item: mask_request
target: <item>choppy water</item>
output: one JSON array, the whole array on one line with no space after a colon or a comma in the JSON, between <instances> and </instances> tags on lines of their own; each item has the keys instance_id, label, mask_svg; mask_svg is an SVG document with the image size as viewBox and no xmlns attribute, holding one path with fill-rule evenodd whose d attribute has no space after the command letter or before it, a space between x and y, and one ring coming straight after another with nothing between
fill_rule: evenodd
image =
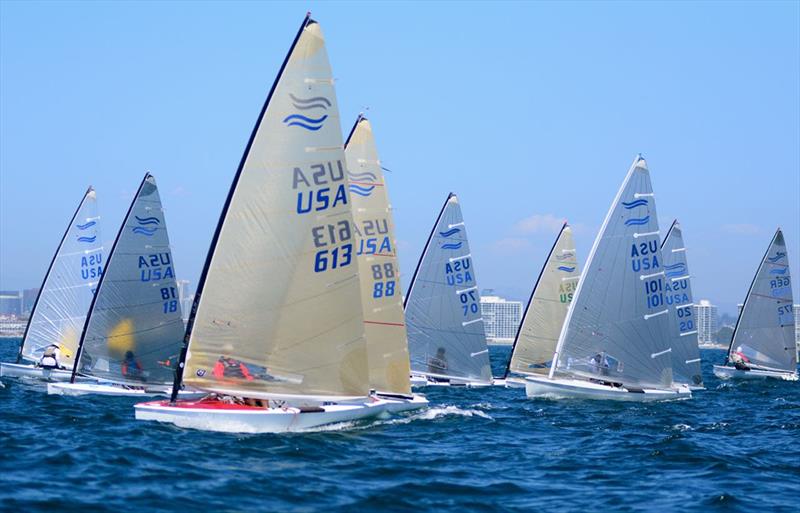
<instances>
[{"instance_id":1,"label":"choppy water","mask_svg":"<svg viewBox=\"0 0 800 513\"><path fill-rule=\"evenodd\" d=\"M708 391L697 393L692 400L648 405L592 401L526 400L522 390L490 389L427 389L432 408L406 417L363 423L349 429L286 435L232 435L185 430L166 425L134 421L131 399L48 397L43 388L9 381L0 390L0 509L7 511L358 511L608 511L721 510L797 511L800 494L800 384L780 382L722 384L713 377L710 366L723 358L722 352L703 352ZM0 360L11 361L15 355L17 341L0 340ZM507 348L492 348L493 365L498 373L509 352Z\"/></svg>"}]
</instances>

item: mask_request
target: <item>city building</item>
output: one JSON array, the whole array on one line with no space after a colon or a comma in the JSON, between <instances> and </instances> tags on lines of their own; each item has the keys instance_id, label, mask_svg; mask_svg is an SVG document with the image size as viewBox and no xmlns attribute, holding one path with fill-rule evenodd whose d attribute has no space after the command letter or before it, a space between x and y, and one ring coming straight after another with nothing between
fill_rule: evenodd
<instances>
[{"instance_id":1,"label":"city building","mask_svg":"<svg viewBox=\"0 0 800 513\"><path fill-rule=\"evenodd\" d=\"M19 291L0 291L0 316L19 317L22 315L23 309L23 294Z\"/></svg>"},{"instance_id":2,"label":"city building","mask_svg":"<svg viewBox=\"0 0 800 513\"><path fill-rule=\"evenodd\" d=\"M511 301L495 295L482 295L481 300L481 311L484 322L484 327L488 343L493 344L512 344L522 318L523 307L522 303L518 301ZM491 289L483 292L492 293Z\"/></svg>"},{"instance_id":3,"label":"city building","mask_svg":"<svg viewBox=\"0 0 800 513\"><path fill-rule=\"evenodd\" d=\"M190 293L190 280L177 280L178 292L179 300L182 312L182 317L184 321L187 321L191 312L192 304L195 295Z\"/></svg>"},{"instance_id":4,"label":"city building","mask_svg":"<svg viewBox=\"0 0 800 513\"><path fill-rule=\"evenodd\" d=\"M22 303L22 311L23 315L28 316L30 315L39 293L39 288L34 288L32 289L26 289L22 291L23 296Z\"/></svg>"},{"instance_id":5,"label":"city building","mask_svg":"<svg viewBox=\"0 0 800 513\"><path fill-rule=\"evenodd\" d=\"M708 300L703 299L694 305L694 314L697 325L698 337L698 341L699 345L715 345L717 342L715 336L717 329L717 307Z\"/></svg>"}]
</instances>

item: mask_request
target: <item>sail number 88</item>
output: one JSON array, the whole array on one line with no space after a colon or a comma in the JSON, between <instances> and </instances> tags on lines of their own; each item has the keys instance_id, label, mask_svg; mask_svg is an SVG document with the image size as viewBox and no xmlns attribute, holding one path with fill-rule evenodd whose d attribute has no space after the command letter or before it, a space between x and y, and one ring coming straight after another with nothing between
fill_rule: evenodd
<instances>
[{"instance_id":1,"label":"sail number 88","mask_svg":"<svg viewBox=\"0 0 800 513\"><path fill-rule=\"evenodd\" d=\"M375 282L373 286L373 298L390 297L395 295L396 285L394 268L392 263L386 263L382 265L376 264L371 266L372 275Z\"/></svg>"}]
</instances>

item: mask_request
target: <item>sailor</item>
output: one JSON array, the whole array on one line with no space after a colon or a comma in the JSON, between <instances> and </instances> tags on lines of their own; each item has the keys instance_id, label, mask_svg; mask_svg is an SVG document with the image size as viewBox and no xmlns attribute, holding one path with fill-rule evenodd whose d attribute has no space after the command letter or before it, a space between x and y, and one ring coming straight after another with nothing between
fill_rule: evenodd
<instances>
[{"instance_id":1,"label":"sailor","mask_svg":"<svg viewBox=\"0 0 800 513\"><path fill-rule=\"evenodd\" d=\"M55 344L52 344L45 347L44 351L39 361L39 365L44 368L53 369L62 368L60 360L61 356L61 350L59 346Z\"/></svg>"},{"instance_id":2,"label":"sailor","mask_svg":"<svg viewBox=\"0 0 800 513\"><path fill-rule=\"evenodd\" d=\"M212 373L217 379L232 378L245 379L252 382L253 378L245 364L230 357L220 356L218 360L215 364Z\"/></svg>"},{"instance_id":3,"label":"sailor","mask_svg":"<svg viewBox=\"0 0 800 513\"><path fill-rule=\"evenodd\" d=\"M434 373L441 373L447 370L448 366L444 347L439 347L435 356L429 358L428 365L429 372Z\"/></svg>"},{"instance_id":4,"label":"sailor","mask_svg":"<svg viewBox=\"0 0 800 513\"><path fill-rule=\"evenodd\" d=\"M747 371L750 370L749 364L749 359L740 352L741 348L737 348L737 351L733 351L730 356L730 360L731 362L737 370Z\"/></svg>"},{"instance_id":5,"label":"sailor","mask_svg":"<svg viewBox=\"0 0 800 513\"><path fill-rule=\"evenodd\" d=\"M138 360L134 356L132 351L128 350L125 354L125 358L123 362L121 367L121 371L123 376L128 378L141 379L142 377L142 367Z\"/></svg>"}]
</instances>

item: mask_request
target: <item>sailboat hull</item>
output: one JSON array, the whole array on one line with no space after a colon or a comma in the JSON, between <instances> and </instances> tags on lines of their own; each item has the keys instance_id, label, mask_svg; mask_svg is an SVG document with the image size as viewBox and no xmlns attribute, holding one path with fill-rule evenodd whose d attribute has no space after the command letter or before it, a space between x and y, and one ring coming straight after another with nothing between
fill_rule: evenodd
<instances>
[{"instance_id":1,"label":"sailboat hull","mask_svg":"<svg viewBox=\"0 0 800 513\"><path fill-rule=\"evenodd\" d=\"M568 399L592 399L643 402L684 399L691 398L691 392L687 387L683 387L678 390L656 389L627 389L623 387L618 387L582 380L564 378L550 379L546 377L531 376L525 378L526 396L531 398Z\"/></svg>"},{"instance_id":2,"label":"sailboat hull","mask_svg":"<svg viewBox=\"0 0 800 513\"><path fill-rule=\"evenodd\" d=\"M119 384L111 383L48 383L47 390L48 395L80 396L89 395L123 396L132 397L169 397L172 391L172 387L160 387L156 386L144 387L127 387ZM200 392L189 390L183 390L179 392L179 396L186 399L193 398L198 398L208 394L204 392Z\"/></svg>"},{"instance_id":3,"label":"sailboat hull","mask_svg":"<svg viewBox=\"0 0 800 513\"><path fill-rule=\"evenodd\" d=\"M494 382L489 382L473 381L457 378L433 378L423 375L412 375L410 379L411 385L413 387L420 387L433 386L446 387L453 386L473 388L493 386Z\"/></svg>"},{"instance_id":4,"label":"sailboat hull","mask_svg":"<svg viewBox=\"0 0 800 513\"><path fill-rule=\"evenodd\" d=\"M748 380L761 379L779 379L789 381L798 381L798 373L754 369L748 370L739 370L734 367L714 365L713 371L716 377L723 380L734 379L744 379Z\"/></svg>"},{"instance_id":5,"label":"sailboat hull","mask_svg":"<svg viewBox=\"0 0 800 513\"><path fill-rule=\"evenodd\" d=\"M216 400L203 400L195 401L176 401L172 406L168 400L135 404L135 419L140 420L148 420L174 424L179 427L208 431L238 433L281 433L311 430L327 425L373 418L387 413L387 401L377 400L371 403L325 405L313 408L279 407L268 408L222 403Z\"/></svg>"},{"instance_id":6,"label":"sailboat hull","mask_svg":"<svg viewBox=\"0 0 800 513\"><path fill-rule=\"evenodd\" d=\"M70 370L58 369L49 369L29 364L0 363L0 377L29 378L58 382L66 382L70 381L72 372Z\"/></svg>"},{"instance_id":7,"label":"sailboat hull","mask_svg":"<svg viewBox=\"0 0 800 513\"><path fill-rule=\"evenodd\" d=\"M400 399L389 397L384 397L377 395L386 401L385 410L388 413L398 413L426 408L429 406L429 402L423 395L415 394L414 393L410 399Z\"/></svg>"}]
</instances>

